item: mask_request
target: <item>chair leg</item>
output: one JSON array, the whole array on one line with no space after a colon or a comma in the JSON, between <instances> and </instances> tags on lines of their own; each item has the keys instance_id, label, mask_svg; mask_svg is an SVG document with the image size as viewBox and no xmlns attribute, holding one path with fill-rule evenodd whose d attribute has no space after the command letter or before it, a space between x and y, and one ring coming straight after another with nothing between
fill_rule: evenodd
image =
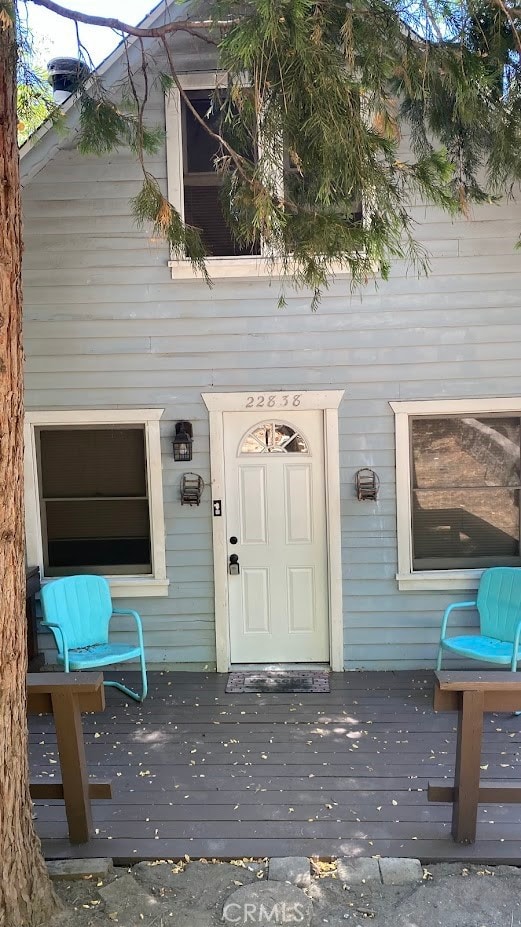
<instances>
[{"instance_id":1,"label":"chair leg","mask_svg":"<svg viewBox=\"0 0 521 927\"><path fill-rule=\"evenodd\" d=\"M143 701L147 695L148 689L148 684L146 667L145 656L142 650L140 657L140 661L142 680L142 690L141 701Z\"/></svg>"},{"instance_id":2,"label":"chair leg","mask_svg":"<svg viewBox=\"0 0 521 927\"><path fill-rule=\"evenodd\" d=\"M441 670L443 654L443 648L441 644L442 643L440 643L438 651L437 661L436 665L436 669L437 671Z\"/></svg>"},{"instance_id":3,"label":"chair leg","mask_svg":"<svg viewBox=\"0 0 521 927\"><path fill-rule=\"evenodd\" d=\"M142 682L142 692L140 694L121 683L116 681L106 680L104 681L104 685L108 687L112 687L116 688L136 701L143 702L147 694L148 685L145 658L143 653L141 654L140 659Z\"/></svg>"},{"instance_id":4,"label":"chair leg","mask_svg":"<svg viewBox=\"0 0 521 927\"><path fill-rule=\"evenodd\" d=\"M520 710L513 712L512 716L515 717L521 716L521 710ZM515 664L511 666L511 671L516 672L517 670L517 663L515 663Z\"/></svg>"}]
</instances>

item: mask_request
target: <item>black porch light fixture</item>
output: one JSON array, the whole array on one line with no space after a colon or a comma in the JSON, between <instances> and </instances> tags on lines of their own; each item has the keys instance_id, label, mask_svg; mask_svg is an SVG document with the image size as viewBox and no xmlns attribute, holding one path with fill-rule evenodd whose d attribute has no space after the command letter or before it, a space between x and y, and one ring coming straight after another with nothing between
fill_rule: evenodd
<instances>
[{"instance_id":1,"label":"black porch light fixture","mask_svg":"<svg viewBox=\"0 0 521 927\"><path fill-rule=\"evenodd\" d=\"M173 454L175 462L185 462L193 460L192 459L193 428L191 423L187 421L178 421L175 426L175 435L173 439Z\"/></svg>"}]
</instances>

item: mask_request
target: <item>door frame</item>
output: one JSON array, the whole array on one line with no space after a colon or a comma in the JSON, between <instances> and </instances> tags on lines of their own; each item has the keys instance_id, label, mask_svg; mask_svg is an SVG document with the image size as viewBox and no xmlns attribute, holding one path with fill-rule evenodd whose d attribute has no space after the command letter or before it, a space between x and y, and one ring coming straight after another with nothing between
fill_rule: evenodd
<instances>
[{"instance_id":1,"label":"door frame","mask_svg":"<svg viewBox=\"0 0 521 927\"><path fill-rule=\"evenodd\" d=\"M323 411L323 421L326 524L327 544L330 666L333 671L344 671L343 642L342 571L341 544L339 444L338 423L338 408L344 395L344 390L313 391L309 390L268 390L245 393L202 393L202 398L209 412L212 504L213 555L216 655L216 672L229 672L231 656L228 602L227 541L225 503L224 413L259 409L259 417L269 409L271 414L284 411ZM217 499L221 501L221 516L214 516L214 503ZM269 398L274 401L269 407L259 404Z\"/></svg>"}]
</instances>

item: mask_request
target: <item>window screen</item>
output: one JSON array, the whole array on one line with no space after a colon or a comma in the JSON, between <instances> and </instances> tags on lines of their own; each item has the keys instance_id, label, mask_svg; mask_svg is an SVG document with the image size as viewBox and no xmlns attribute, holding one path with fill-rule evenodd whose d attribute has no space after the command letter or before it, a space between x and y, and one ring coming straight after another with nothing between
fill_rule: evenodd
<instances>
[{"instance_id":1,"label":"window screen","mask_svg":"<svg viewBox=\"0 0 521 927\"><path fill-rule=\"evenodd\" d=\"M411 428L413 568L417 570L471 568L499 565L520 565L520 456L521 422L519 416L506 416L424 418L412 419Z\"/></svg>"},{"instance_id":2,"label":"window screen","mask_svg":"<svg viewBox=\"0 0 521 927\"><path fill-rule=\"evenodd\" d=\"M40 488L45 567L46 576L57 576L85 572L116 574L152 573L144 427L110 428L41 428L39 435Z\"/></svg>"},{"instance_id":3,"label":"window screen","mask_svg":"<svg viewBox=\"0 0 521 927\"><path fill-rule=\"evenodd\" d=\"M207 252L211 256L237 256L260 253L260 247L248 248L238 244L225 221L226 207L222 178L215 169L215 159L221 154L219 144L207 131L183 100L182 111L184 162L184 204L185 222L199 229ZM208 91L192 91L186 95L200 119L204 120L213 131L222 133L222 112L218 100Z\"/></svg>"}]
</instances>

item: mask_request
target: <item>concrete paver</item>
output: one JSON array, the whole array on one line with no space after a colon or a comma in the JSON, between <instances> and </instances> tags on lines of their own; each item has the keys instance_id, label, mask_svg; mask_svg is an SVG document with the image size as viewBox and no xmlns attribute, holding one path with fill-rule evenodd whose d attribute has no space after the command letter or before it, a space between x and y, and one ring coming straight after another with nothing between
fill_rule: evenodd
<instances>
[{"instance_id":1,"label":"concrete paver","mask_svg":"<svg viewBox=\"0 0 521 927\"><path fill-rule=\"evenodd\" d=\"M409 858L395 858L387 857L379 860L379 865L383 883L392 885L423 881L423 868L419 859Z\"/></svg>"},{"instance_id":2,"label":"concrete paver","mask_svg":"<svg viewBox=\"0 0 521 927\"><path fill-rule=\"evenodd\" d=\"M56 880L60 879L69 880L82 879L86 877L98 878L106 878L113 867L113 862L111 858L87 858L83 859L75 859L55 860L47 862L47 869L51 879Z\"/></svg>"},{"instance_id":3,"label":"concrete paver","mask_svg":"<svg viewBox=\"0 0 521 927\"><path fill-rule=\"evenodd\" d=\"M283 882L288 882L299 887L305 887L309 885L311 880L310 861L308 857L274 857L269 860L268 879Z\"/></svg>"},{"instance_id":4,"label":"concrete paver","mask_svg":"<svg viewBox=\"0 0 521 927\"><path fill-rule=\"evenodd\" d=\"M352 885L368 882L366 881L381 881L381 875L378 860L368 857L350 858L352 857L344 857L337 860L337 877L347 884Z\"/></svg>"}]
</instances>

